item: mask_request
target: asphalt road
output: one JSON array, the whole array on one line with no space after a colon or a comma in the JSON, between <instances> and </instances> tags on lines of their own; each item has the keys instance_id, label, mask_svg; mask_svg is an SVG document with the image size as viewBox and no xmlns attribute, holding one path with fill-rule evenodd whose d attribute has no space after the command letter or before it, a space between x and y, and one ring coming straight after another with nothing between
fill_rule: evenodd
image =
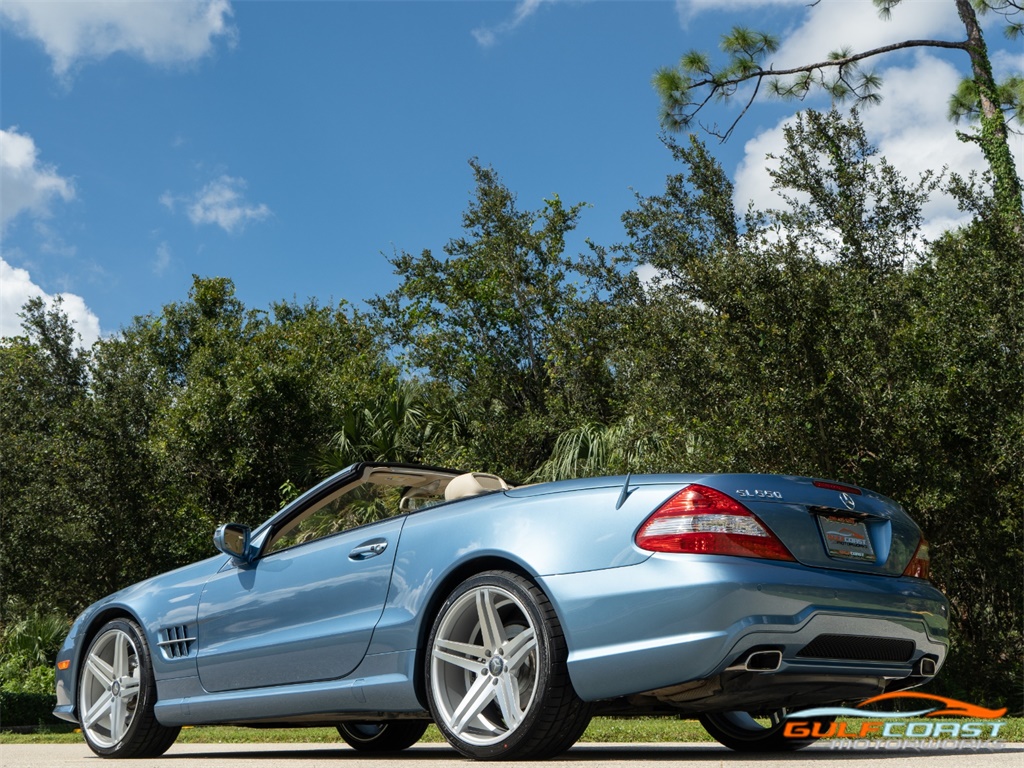
<instances>
[{"instance_id":1,"label":"asphalt road","mask_svg":"<svg viewBox=\"0 0 1024 768\"><path fill-rule=\"evenodd\" d=\"M162 757L157 759L104 761L94 756L85 745L7 745L0 745L0 768L237 768L242 765L252 768L406 768L445 768L455 763L474 765L443 745L419 745L396 756L367 757L343 745L303 744L193 744L175 745ZM936 750L915 752L882 750L858 751L831 749L828 744L816 745L797 753L781 755L741 754L709 744L579 744L558 759L541 762L500 763L506 765L598 768L628 766L632 768L660 762L682 762L719 768L752 768L756 765L767 765L773 768L806 768L810 764L840 768L958 768L965 766L985 768L1020 768L1024 763L1024 744L1013 744L996 751L954 751Z\"/></svg>"}]
</instances>

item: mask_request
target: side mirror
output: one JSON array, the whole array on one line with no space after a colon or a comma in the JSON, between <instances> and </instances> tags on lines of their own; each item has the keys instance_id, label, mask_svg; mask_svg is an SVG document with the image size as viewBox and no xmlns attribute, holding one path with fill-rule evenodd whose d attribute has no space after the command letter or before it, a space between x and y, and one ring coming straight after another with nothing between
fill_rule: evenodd
<instances>
[{"instance_id":1,"label":"side mirror","mask_svg":"<svg viewBox=\"0 0 1024 768\"><path fill-rule=\"evenodd\" d=\"M239 524L229 523L217 528L213 536L214 544L217 550L236 559L247 562L251 559L250 546L250 527Z\"/></svg>"}]
</instances>

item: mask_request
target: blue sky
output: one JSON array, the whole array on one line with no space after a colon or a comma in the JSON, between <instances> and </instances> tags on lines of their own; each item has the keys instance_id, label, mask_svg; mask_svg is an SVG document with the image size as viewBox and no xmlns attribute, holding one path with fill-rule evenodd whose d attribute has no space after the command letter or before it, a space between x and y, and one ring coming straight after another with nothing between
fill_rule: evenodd
<instances>
[{"instance_id":1,"label":"blue sky","mask_svg":"<svg viewBox=\"0 0 1024 768\"><path fill-rule=\"evenodd\" d=\"M619 217L633 202L633 190L654 195L675 167L661 144L651 74L691 48L711 48L734 23L773 30L783 42L776 65L816 60L845 43L862 49L905 37L962 38L951 0L906 0L889 22L879 21L868 0L825 0L810 9L803 0L681 0L674 2L530 0L519 2L229 2L222 0L162 2L2 2L0 6L0 260L0 337L18 332L16 313L29 295L60 296L87 343L186 295L193 274L231 276L244 303L261 309L278 299L360 302L397 285L384 256L394 249L439 251L458 230L472 187L469 157L494 166L525 208L538 209L546 196L590 203L572 247L582 249L584 236L606 245L623 239ZM967 61L920 51L888 57L875 66L885 78L883 104L864 114L874 139L889 159L910 174L945 164L961 171L984 167L974 147L957 142L944 105ZM737 203L771 204L763 155L781 147L781 124L799 105L764 102L748 114L729 143L714 150L737 183ZM998 70L1024 72L1024 51L1003 39L994 19L987 24ZM932 232L958 220L955 205L939 199L928 211ZM708 116L725 123L732 112L721 108ZM1020 163L1024 147L1018 137L1013 147Z\"/></svg>"}]
</instances>

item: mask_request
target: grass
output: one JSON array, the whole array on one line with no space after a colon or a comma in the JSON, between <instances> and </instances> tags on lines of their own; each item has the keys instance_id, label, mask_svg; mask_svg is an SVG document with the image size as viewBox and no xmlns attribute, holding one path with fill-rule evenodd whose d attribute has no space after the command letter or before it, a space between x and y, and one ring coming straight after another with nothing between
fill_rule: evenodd
<instances>
[{"instance_id":1,"label":"grass","mask_svg":"<svg viewBox=\"0 0 1024 768\"><path fill-rule=\"evenodd\" d=\"M585 742L613 743L702 742L713 741L696 720L645 717L627 719L595 718L581 739ZM177 743L195 744L212 743L224 744L239 743L337 743L341 741L336 730L332 728L255 729L225 726L184 727ZM29 734L0 733L0 744L38 744L81 743L83 738L80 733L58 727L48 731ZM1005 742L1024 742L1024 718L1001 718L1007 723L997 736ZM429 743L438 743L444 741L435 726L431 725L421 741ZM860 720L844 718L850 733L859 730Z\"/></svg>"}]
</instances>

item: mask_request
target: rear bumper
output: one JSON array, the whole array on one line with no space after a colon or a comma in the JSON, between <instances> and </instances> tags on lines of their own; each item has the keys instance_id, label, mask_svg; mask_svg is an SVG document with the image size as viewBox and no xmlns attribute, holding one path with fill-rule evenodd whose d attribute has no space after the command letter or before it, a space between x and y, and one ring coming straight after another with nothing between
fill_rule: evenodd
<instances>
[{"instance_id":1,"label":"rear bumper","mask_svg":"<svg viewBox=\"0 0 1024 768\"><path fill-rule=\"evenodd\" d=\"M808 678L888 681L911 679L920 660L927 655L940 667L948 650L948 602L931 584L915 579L856 574L788 563L730 557L657 554L640 564L601 571L543 577L540 581L557 609L569 647L569 673L578 694L586 700L608 699L716 677L752 649L768 647L782 651L782 664L774 675L778 680ZM906 640L914 643L909 658L899 660L824 658L797 655L813 640L823 634Z\"/></svg>"}]
</instances>

